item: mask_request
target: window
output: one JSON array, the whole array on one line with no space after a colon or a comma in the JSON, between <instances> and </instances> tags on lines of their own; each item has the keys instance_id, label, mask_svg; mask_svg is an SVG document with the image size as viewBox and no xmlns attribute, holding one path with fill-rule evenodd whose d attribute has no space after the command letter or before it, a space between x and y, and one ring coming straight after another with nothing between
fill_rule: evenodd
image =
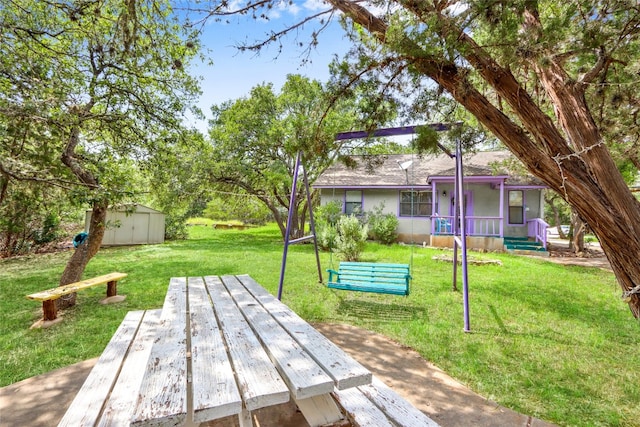
<instances>
[{"instance_id":1,"label":"window","mask_svg":"<svg viewBox=\"0 0 640 427\"><path fill-rule=\"evenodd\" d=\"M508 211L509 219L508 217L509 224L524 224L524 192L521 190L510 190L508 194L509 204L508 206L509 212Z\"/></svg>"},{"instance_id":2,"label":"window","mask_svg":"<svg viewBox=\"0 0 640 427\"><path fill-rule=\"evenodd\" d=\"M400 216L414 216L427 217L431 215L432 205L432 191L400 191Z\"/></svg>"},{"instance_id":3,"label":"window","mask_svg":"<svg viewBox=\"0 0 640 427\"><path fill-rule=\"evenodd\" d=\"M362 213L362 191L350 191L345 191L345 214L349 215L353 214L357 215Z\"/></svg>"}]
</instances>

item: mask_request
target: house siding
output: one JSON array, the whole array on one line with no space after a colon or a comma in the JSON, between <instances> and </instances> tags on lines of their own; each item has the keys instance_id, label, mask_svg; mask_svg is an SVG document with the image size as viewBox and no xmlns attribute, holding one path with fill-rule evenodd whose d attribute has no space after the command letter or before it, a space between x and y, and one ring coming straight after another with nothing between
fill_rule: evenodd
<instances>
[{"instance_id":1,"label":"house siding","mask_svg":"<svg viewBox=\"0 0 640 427\"><path fill-rule=\"evenodd\" d=\"M363 190L363 212L370 212L384 203L382 213L395 215L398 219L398 240L407 243L417 243L421 244L429 242L430 231L431 227L431 221L429 217L403 217L399 216L399 189L371 189L369 190ZM345 190L341 189L332 190L326 189L321 189L321 200L322 206L336 200L341 203L344 201Z\"/></svg>"},{"instance_id":2,"label":"house siding","mask_svg":"<svg viewBox=\"0 0 640 427\"><path fill-rule=\"evenodd\" d=\"M524 196L525 222L521 225L512 225L508 223L508 203L505 202L504 212L503 213L505 220L504 232L505 236L516 237L527 237L528 232L527 221L530 220L543 217L544 204L544 200L542 191L538 189L527 189L515 187L507 187L505 190L505 198L508 198L508 190L524 190Z\"/></svg>"}]
</instances>

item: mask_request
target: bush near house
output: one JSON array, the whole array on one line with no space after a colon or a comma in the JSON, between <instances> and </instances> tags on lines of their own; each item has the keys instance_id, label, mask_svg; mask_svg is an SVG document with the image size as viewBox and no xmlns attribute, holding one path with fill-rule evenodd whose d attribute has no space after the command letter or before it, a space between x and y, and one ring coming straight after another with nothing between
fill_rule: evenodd
<instances>
[{"instance_id":1,"label":"bush near house","mask_svg":"<svg viewBox=\"0 0 640 427\"><path fill-rule=\"evenodd\" d=\"M337 224L336 251L345 261L358 261L363 250L368 236L368 226L364 224L355 216L351 215L347 216L343 216L339 219Z\"/></svg>"}]
</instances>

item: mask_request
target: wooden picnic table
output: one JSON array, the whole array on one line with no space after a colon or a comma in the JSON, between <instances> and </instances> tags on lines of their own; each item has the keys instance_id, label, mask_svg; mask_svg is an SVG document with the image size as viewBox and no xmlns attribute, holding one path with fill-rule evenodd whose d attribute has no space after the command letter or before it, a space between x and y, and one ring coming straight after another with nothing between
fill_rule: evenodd
<instances>
[{"instance_id":1,"label":"wooden picnic table","mask_svg":"<svg viewBox=\"0 0 640 427\"><path fill-rule=\"evenodd\" d=\"M253 426L252 411L288 402L292 399L310 426L341 425L379 426L386 425L436 426L431 420L372 376L370 372L269 293L248 275L230 276L183 277L171 279L162 310L129 313L100 358L62 420L60 426L104 425L108 426L193 425L227 417L236 417L240 426Z\"/></svg>"}]
</instances>

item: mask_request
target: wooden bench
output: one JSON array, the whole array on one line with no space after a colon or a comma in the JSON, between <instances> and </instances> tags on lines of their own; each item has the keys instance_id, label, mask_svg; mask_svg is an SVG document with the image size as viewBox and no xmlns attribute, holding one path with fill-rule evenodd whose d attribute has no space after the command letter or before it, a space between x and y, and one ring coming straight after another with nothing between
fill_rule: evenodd
<instances>
[{"instance_id":1,"label":"wooden bench","mask_svg":"<svg viewBox=\"0 0 640 427\"><path fill-rule=\"evenodd\" d=\"M336 400L344 410L353 424L362 427L435 427L439 425L374 376L371 384L340 391L336 390L333 394Z\"/></svg>"},{"instance_id":2,"label":"wooden bench","mask_svg":"<svg viewBox=\"0 0 640 427\"><path fill-rule=\"evenodd\" d=\"M127 314L78 392L58 426L72 427L93 426L128 426L134 411L139 389L143 379L159 323L161 309L147 311L132 311Z\"/></svg>"},{"instance_id":3,"label":"wooden bench","mask_svg":"<svg viewBox=\"0 0 640 427\"><path fill-rule=\"evenodd\" d=\"M328 287L334 289L398 295L409 295L410 289L410 270L409 265L405 264L375 263L359 262L341 262L337 271L331 269L327 270L329 273Z\"/></svg>"},{"instance_id":4,"label":"wooden bench","mask_svg":"<svg viewBox=\"0 0 640 427\"><path fill-rule=\"evenodd\" d=\"M65 295L73 293L91 287L107 283L107 299L103 300L107 302L117 295L117 282L128 275L125 273L114 272L105 275L72 283L32 294L25 296L29 299L38 301L42 301L43 307L43 321L54 321L57 317L57 311L56 300ZM121 296L120 301L125 297Z\"/></svg>"}]
</instances>

